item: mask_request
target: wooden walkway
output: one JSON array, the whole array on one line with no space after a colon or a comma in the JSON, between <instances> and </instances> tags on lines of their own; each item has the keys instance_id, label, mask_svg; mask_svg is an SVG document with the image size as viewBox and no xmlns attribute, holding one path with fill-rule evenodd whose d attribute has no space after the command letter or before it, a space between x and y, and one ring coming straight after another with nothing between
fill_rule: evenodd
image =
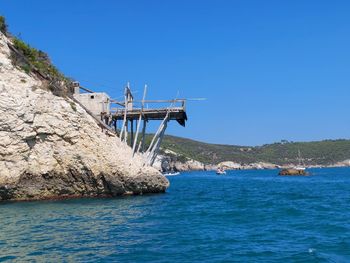
<instances>
[{"instance_id":1,"label":"wooden walkway","mask_svg":"<svg viewBox=\"0 0 350 263\"><path fill-rule=\"evenodd\" d=\"M187 118L186 110L184 106L180 107L174 107L154 109L150 109L134 108L127 111L126 116L126 120L131 121L135 120L135 121L139 119L140 115L142 116L142 119L151 120L164 120L167 114L169 115L169 120L176 120L181 126L185 127L186 122ZM125 111L124 109L116 109L112 114L112 118L117 121L124 119ZM182 100L176 100L180 102Z\"/></svg>"}]
</instances>

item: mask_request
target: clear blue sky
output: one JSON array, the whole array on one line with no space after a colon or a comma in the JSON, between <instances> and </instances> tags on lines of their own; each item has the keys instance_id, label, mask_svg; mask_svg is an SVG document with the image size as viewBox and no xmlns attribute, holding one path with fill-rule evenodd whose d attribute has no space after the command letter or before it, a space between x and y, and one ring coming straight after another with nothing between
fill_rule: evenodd
<instances>
[{"instance_id":1,"label":"clear blue sky","mask_svg":"<svg viewBox=\"0 0 350 263\"><path fill-rule=\"evenodd\" d=\"M141 0L136 1L88 0L62 0L58 1L38 0L0 0L0 14L6 16L11 31L33 46L48 52L54 63L67 75L71 76L92 89L106 91L113 97L120 97L125 83L130 80L133 89L141 96L144 83L149 85L148 99L165 99L175 97L178 90L181 97L206 97L206 102L191 102L188 106L189 121L187 127L183 128L172 122L167 133L209 142L248 145L257 145L281 140L304 141L324 139L350 138L350 1L297 0L289 1L260 1L240 0L191 1Z\"/></svg>"}]
</instances>

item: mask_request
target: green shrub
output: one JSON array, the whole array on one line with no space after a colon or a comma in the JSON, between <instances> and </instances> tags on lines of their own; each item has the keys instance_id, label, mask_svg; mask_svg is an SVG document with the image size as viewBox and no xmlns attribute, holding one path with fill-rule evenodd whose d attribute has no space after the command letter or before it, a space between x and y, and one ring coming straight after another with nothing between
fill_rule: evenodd
<instances>
[{"instance_id":1,"label":"green shrub","mask_svg":"<svg viewBox=\"0 0 350 263\"><path fill-rule=\"evenodd\" d=\"M19 66L23 70L27 73L35 72L34 73L39 72L42 77L43 75L46 79L50 80L47 88L52 91L55 95L63 97L71 93L67 87L71 81L62 74L51 62L48 55L44 52L36 49L27 44L23 41L17 38L12 38L14 47L18 52L20 54L14 53L12 55L12 59L15 65Z\"/></svg>"},{"instance_id":2,"label":"green shrub","mask_svg":"<svg viewBox=\"0 0 350 263\"><path fill-rule=\"evenodd\" d=\"M35 62L35 61L37 54L37 50L31 47L27 44L21 40L17 38L14 38L13 41L14 47L20 52L31 62Z\"/></svg>"},{"instance_id":3,"label":"green shrub","mask_svg":"<svg viewBox=\"0 0 350 263\"><path fill-rule=\"evenodd\" d=\"M77 109L76 104L75 103L71 101L70 104L70 105L74 112L75 111L76 113Z\"/></svg>"},{"instance_id":4,"label":"green shrub","mask_svg":"<svg viewBox=\"0 0 350 263\"><path fill-rule=\"evenodd\" d=\"M8 30L7 24L6 23L5 18L4 16L0 16L0 31L5 34L7 34Z\"/></svg>"}]
</instances>

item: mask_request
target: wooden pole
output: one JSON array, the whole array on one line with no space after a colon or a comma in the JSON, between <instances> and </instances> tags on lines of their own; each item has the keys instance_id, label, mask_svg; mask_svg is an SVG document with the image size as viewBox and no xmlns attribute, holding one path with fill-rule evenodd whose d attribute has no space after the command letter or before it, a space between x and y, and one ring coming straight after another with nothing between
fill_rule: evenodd
<instances>
[{"instance_id":1,"label":"wooden pole","mask_svg":"<svg viewBox=\"0 0 350 263\"><path fill-rule=\"evenodd\" d=\"M142 117L142 113L147 90L147 85L145 85L144 90L142 102L140 114L139 119L137 123L137 128L136 132L135 139L133 146L133 156L135 153L136 147L138 136L140 126Z\"/></svg>"},{"instance_id":2,"label":"wooden pole","mask_svg":"<svg viewBox=\"0 0 350 263\"><path fill-rule=\"evenodd\" d=\"M160 146L162 142L165 132L165 131L167 127L168 120L167 120L164 125L160 135L154 148L152 151L150 159L150 163L151 167L153 165L156 158L158 154Z\"/></svg>"},{"instance_id":3,"label":"wooden pole","mask_svg":"<svg viewBox=\"0 0 350 263\"><path fill-rule=\"evenodd\" d=\"M149 161L149 165L150 163L152 165L155 159L155 157L158 153L159 147L164 135L165 130L167 126L167 123L169 119L170 115L170 110L173 105L174 105L175 101L176 100L174 100L169 107L166 115L159 128L157 132L154 136L150 145L147 151L146 152L146 157ZM156 140L156 144L154 145L153 145L155 140Z\"/></svg>"},{"instance_id":4,"label":"wooden pole","mask_svg":"<svg viewBox=\"0 0 350 263\"><path fill-rule=\"evenodd\" d=\"M142 134L142 138L137 150L139 153L141 149L141 152L144 152L145 140L145 136L146 128L147 120L145 119L143 119L143 125Z\"/></svg>"},{"instance_id":5,"label":"wooden pole","mask_svg":"<svg viewBox=\"0 0 350 263\"><path fill-rule=\"evenodd\" d=\"M157 148L157 145L161 136L162 136L163 131L166 129L168 120L168 116L167 116L162 124L159 129L159 131L154 137L155 141L156 142L151 145L150 146L146 153L147 158L151 159L153 155L154 150Z\"/></svg>"},{"instance_id":6,"label":"wooden pole","mask_svg":"<svg viewBox=\"0 0 350 263\"><path fill-rule=\"evenodd\" d=\"M146 149L146 154L147 158L148 158L154 146L154 144L157 140L162 130L164 125L163 121L159 127L159 128L156 133L153 137L151 142L147 150Z\"/></svg>"},{"instance_id":7,"label":"wooden pole","mask_svg":"<svg viewBox=\"0 0 350 263\"><path fill-rule=\"evenodd\" d=\"M130 120L130 127L131 125L130 134L130 146L133 146L134 142L134 124L133 120Z\"/></svg>"},{"instance_id":8,"label":"wooden pole","mask_svg":"<svg viewBox=\"0 0 350 263\"><path fill-rule=\"evenodd\" d=\"M124 98L125 104L124 114L123 123L121 129L120 140L123 141L123 134L124 136L124 142L125 140L126 135L127 137L125 126L127 125L126 121L127 113L128 104L127 106L127 86L124 91L124 95L125 99ZM128 84L129 86L129 83Z\"/></svg>"},{"instance_id":9,"label":"wooden pole","mask_svg":"<svg viewBox=\"0 0 350 263\"><path fill-rule=\"evenodd\" d=\"M168 111L165 117L159 127L150 144L149 147L146 152L147 158L149 155L151 150L152 150L154 142L155 142L163 128L164 124L168 118L169 114L169 113Z\"/></svg>"},{"instance_id":10,"label":"wooden pole","mask_svg":"<svg viewBox=\"0 0 350 263\"><path fill-rule=\"evenodd\" d=\"M126 121L126 123L124 131L124 143L127 143L128 135L128 121Z\"/></svg>"}]
</instances>

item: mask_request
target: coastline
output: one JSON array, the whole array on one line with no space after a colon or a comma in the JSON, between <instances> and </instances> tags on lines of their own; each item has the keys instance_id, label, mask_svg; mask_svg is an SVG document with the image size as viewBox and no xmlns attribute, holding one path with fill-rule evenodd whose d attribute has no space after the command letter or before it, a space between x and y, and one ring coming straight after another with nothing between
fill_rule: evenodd
<instances>
[{"instance_id":1,"label":"coastline","mask_svg":"<svg viewBox=\"0 0 350 263\"><path fill-rule=\"evenodd\" d=\"M280 165L266 162L257 162L245 164L235 163L237 162L229 161L221 162L217 164L205 164L199 161L188 158L186 162L174 160L170 156L162 155L157 160L155 164L155 168L161 172L174 171L184 172L189 171L215 171L218 167L222 167L226 170L263 170L286 169L296 166L296 164L292 163ZM305 165L305 168L310 169L321 168L333 168L350 167L350 160L343 160L345 161L326 165L320 164ZM162 162L167 162L165 170Z\"/></svg>"}]
</instances>

